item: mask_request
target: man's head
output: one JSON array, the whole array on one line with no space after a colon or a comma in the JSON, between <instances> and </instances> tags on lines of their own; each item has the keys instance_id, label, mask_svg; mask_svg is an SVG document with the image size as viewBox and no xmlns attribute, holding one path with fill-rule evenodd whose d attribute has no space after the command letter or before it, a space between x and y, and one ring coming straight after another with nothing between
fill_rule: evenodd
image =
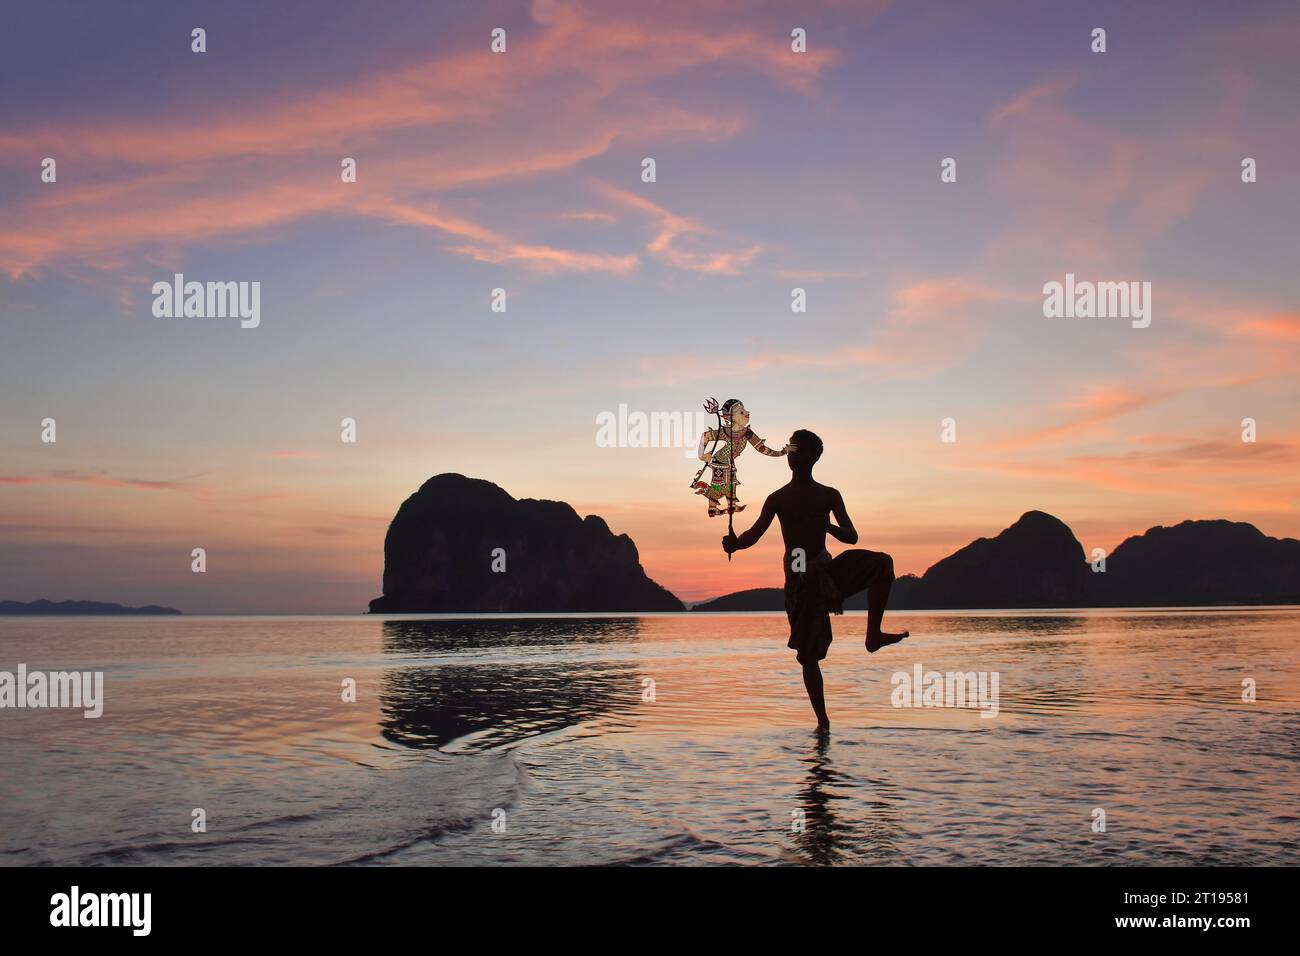
<instances>
[{"instance_id":1,"label":"man's head","mask_svg":"<svg viewBox=\"0 0 1300 956\"><path fill-rule=\"evenodd\" d=\"M792 471L810 471L821 456L823 451L823 442L815 433L805 429L801 429L794 432L790 439L790 443L796 446L796 450L790 453L788 457L788 464Z\"/></svg>"}]
</instances>

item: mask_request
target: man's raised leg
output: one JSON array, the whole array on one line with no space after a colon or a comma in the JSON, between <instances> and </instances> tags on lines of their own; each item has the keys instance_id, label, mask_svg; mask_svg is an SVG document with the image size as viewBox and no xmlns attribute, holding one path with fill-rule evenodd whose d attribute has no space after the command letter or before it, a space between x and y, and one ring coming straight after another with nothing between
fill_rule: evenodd
<instances>
[{"instance_id":1,"label":"man's raised leg","mask_svg":"<svg viewBox=\"0 0 1300 956\"><path fill-rule=\"evenodd\" d=\"M882 631L883 617L894 578L893 571L892 558L889 559L889 574L868 587L868 623L865 644L869 653L873 653L883 647L900 641L909 636L909 631L894 633Z\"/></svg>"},{"instance_id":2,"label":"man's raised leg","mask_svg":"<svg viewBox=\"0 0 1300 956\"><path fill-rule=\"evenodd\" d=\"M832 569L841 597L847 598L865 588L868 596L868 621L865 640L866 649L872 653L885 646L896 643L909 636L909 632L890 633L882 630L883 617L895 576L892 557L886 553L859 549L853 549L841 553L832 561Z\"/></svg>"}]
</instances>

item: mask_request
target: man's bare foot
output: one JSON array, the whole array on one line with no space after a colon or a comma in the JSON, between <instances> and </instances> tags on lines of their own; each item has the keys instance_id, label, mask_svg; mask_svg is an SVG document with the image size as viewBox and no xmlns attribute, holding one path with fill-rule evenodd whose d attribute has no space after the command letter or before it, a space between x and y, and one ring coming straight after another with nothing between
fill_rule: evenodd
<instances>
[{"instance_id":1,"label":"man's bare foot","mask_svg":"<svg viewBox=\"0 0 1300 956\"><path fill-rule=\"evenodd\" d=\"M829 734L830 730L830 726L829 719L818 723L816 728L816 732L819 736Z\"/></svg>"},{"instance_id":2,"label":"man's bare foot","mask_svg":"<svg viewBox=\"0 0 1300 956\"><path fill-rule=\"evenodd\" d=\"M910 632L906 631L895 633L879 631L874 633L868 632L866 636L865 645L869 653L873 653L885 646L897 643L909 636Z\"/></svg>"}]
</instances>

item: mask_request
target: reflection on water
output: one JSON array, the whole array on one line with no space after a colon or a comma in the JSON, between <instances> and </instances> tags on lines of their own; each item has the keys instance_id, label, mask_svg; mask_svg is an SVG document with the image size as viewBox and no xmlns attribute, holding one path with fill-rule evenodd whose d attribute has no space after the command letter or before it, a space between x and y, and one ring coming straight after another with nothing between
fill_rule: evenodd
<instances>
[{"instance_id":1,"label":"reflection on water","mask_svg":"<svg viewBox=\"0 0 1300 956\"><path fill-rule=\"evenodd\" d=\"M1300 610L898 614L890 620L913 637L871 656L864 651L862 614L837 617L824 677L833 733L818 739L781 615L432 620L357 618L0 620L0 665L105 670L104 718L54 711L6 711L0 720L0 864L702 864L1090 864L1295 865L1299 860L1294 809L1300 802ZM1000 710L993 720L965 708L893 707L891 674L924 670L999 673ZM208 833L189 831L191 807L209 810ZM1108 833L1092 833L1092 809L1107 811ZM1255 682L1258 699L1242 700L1242 681ZM510 821L504 834L490 829L498 812ZM356 683L355 702L339 696L348 680Z\"/></svg>"},{"instance_id":2,"label":"reflection on water","mask_svg":"<svg viewBox=\"0 0 1300 956\"><path fill-rule=\"evenodd\" d=\"M393 654L423 653L505 647L521 649L558 645L599 644L636 640L642 622L636 618L525 618L507 619L482 617L473 619L385 620L381 624L385 652Z\"/></svg>"},{"instance_id":3,"label":"reflection on water","mask_svg":"<svg viewBox=\"0 0 1300 956\"><path fill-rule=\"evenodd\" d=\"M513 654L431 665L410 664L385 670L379 692L382 735L397 744L419 748L444 748L455 740L457 751L492 749L578 725L636 705L641 691L631 655L600 661L530 657L527 650L559 645L570 651L579 646L635 642L639 628L637 619L527 619L523 620L452 620L390 621L383 624L384 652L406 656L437 652L509 648Z\"/></svg>"},{"instance_id":4,"label":"reflection on water","mask_svg":"<svg viewBox=\"0 0 1300 956\"><path fill-rule=\"evenodd\" d=\"M833 763L828 757L829 735L817 734L811 757L802 761L808 766L807 777L797 796L799 818L792 821L792 831L795 835L794 841L810 862L821 864L833 864L841 861L840 830L844 825L835 816L832 802L845 798L833 790L838 782Z\"/></svg>"},{"instance_id":5,"label":"reflection on water","mask_svg":"<svg viewBox=\"0 0 1300 956\"><path fill-rule=\"evenodd\" d=\"M1077 633L1087 626L1087 619L1079 615L1045 614L1032 616L983 614L979 616L942 618L944 632L955 634L1003 634L1011 632L1029 637L1036 638Z\"/></svg>"},{"instance_id":6,"label":"reflection on water","mask_svg":"<svg viewBox=\"0 0 1300 956\"><path fill-rule=\"evenodd\" d=\"M837 768L829 734L814 734L809 754L800 761L807 768L804 781L796 796L797 807L802 812L792 830L794 847L799 862L821 865L886 862L895 857L895 838L898 833L898 795L888 785L868 779L859 780Z\"/></svg>"}]
</instances>

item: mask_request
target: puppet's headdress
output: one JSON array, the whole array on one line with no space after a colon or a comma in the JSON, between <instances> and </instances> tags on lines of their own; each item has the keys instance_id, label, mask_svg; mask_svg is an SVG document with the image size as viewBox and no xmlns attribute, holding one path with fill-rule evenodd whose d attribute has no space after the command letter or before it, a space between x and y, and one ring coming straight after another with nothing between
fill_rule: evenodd
<instances>
[{"instance_id":1,"label":"puppet's headdress","mask_svg":"<svg viewBox=\"0 0 1300 956\"><path fill-rule=\"evenodd\" d=\"M705 408L708 413L719 415L724 418L730 418L730 413L734 406L743 405L741 401L735 398L729 399L719 407L717 400L710 398L705 403Z\"/></svg>"}]
</instances>

